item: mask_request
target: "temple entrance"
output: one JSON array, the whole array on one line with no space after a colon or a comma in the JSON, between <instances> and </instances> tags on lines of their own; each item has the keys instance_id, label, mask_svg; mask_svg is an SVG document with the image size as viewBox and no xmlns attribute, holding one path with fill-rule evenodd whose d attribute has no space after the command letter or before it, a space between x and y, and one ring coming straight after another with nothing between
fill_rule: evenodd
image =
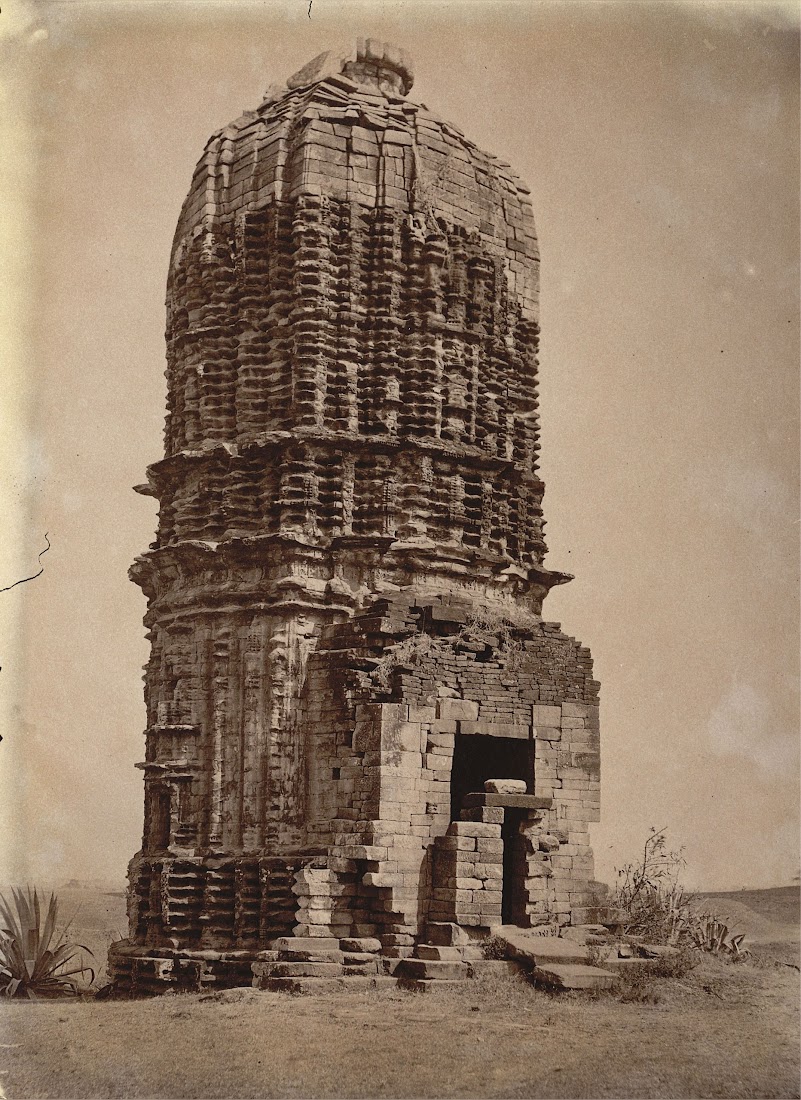
<instances>
[{"instance_id":1,"label":"temple entrance","mask_svg":"<svg viewBox=\"0 0 801 1100\"><path fill-rule=\"evenodd\" d=\"M529 795L533 788L533 741L527 739L457 734L455 740L451 779L451 821L459 821L466 794L484 791L484 782L489 779L516 779L524 781ZM526 855L524 838L520 834L520 827L529 809L507 804L504 808L504 817L501 835L503 846L501 915L503 923L527 926L525 881L526 877Z\"/></svg>"},{"instance_id":2,"label":"temple entrance","mask_svg":"<svg viewBox=\"0 0 801 1100\"><path fill-rule=\"evenodd\" d=\"M456 734L451 779L451 820L458 821L465 797L468 793L483 791L485 780L498 778L520 779L526 782L528 792L533 788L533 743L526 739Z\"/></svg>"}]
</instances>

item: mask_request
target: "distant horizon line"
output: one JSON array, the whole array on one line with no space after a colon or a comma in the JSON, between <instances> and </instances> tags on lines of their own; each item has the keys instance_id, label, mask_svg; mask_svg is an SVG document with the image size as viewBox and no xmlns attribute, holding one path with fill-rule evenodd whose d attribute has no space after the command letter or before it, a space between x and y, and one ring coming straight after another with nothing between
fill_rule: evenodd
<instances>
[{"instance_id":1,"label":"distant horizon line","mask_svg":"<svg viewBox=\"0 0 801 1100\"><path fill-rule=\"evenodd\" d=\"M43 878L35 881L23 880L0 879L0 892L9 888L32 887L40 890L93 889L105 892L109 890L127 892L127 885L124 879L102 878L92 879L66 875L56 880ZM775 883L769 886L758 886L748 885L736 887L706 887L683 885L682 887L687 894L715 894L748 892L795 888L801 890L801 879L797 875L794 880ZM69 885L75 883L74 887Z\"/></svg>"}]
</instances>

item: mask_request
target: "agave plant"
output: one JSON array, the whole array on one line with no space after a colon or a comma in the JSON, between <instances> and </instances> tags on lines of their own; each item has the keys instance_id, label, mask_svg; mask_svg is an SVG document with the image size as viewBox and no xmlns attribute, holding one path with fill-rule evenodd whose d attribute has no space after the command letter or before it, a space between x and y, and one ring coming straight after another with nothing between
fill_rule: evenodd
<instances>
[{"instance_id":1,"label":"agave plant","mask_svg":"<svg viewBox=\"0 0 801 1100\"><path fill-rule=\"evenodd\" d=\"M713 915L706 913L702 913L697 915L690 928L690 933L696 947L716 955L723 955L736 960L742 959L748 956L749 952L742 946L745 939L745 934L730 934L728 926L721 920Z\"/></svg>"},{"instance_id":2,"label":"agave plant","mask_svg":"<svg viewBox=\"0 0 801 1100\"><path fill-rule=\"evenodd\" d=\"M87 947L67 940L70 922L57 934L58 901L52 892L42 921L42 907L36 888L25 890L12 888L12 901L0 894L0 992L11 997L26 997L76 995L81 991L75 976L90 974L89 985L94 979L94 970L84 963L81 952L93 955Z\"/></svg>"}]
</instances>

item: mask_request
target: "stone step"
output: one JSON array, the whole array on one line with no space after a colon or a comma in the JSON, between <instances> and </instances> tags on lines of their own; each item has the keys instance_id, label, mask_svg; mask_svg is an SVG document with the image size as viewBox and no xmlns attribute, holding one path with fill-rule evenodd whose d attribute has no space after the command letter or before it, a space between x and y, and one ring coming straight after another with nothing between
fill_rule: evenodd
<instances>
[{"instance_id":1,"label":"stone step","mask_svg":"<svg viewBox=\"0 0 801 1100\"><path fill-rule=\"evenodd\" d=\"M584 964L558 963L548 963L534 967L532 975L535 982L548 988L565 990L576 989L602 989L609 988L615 980L615 974L607 970Z\"/></svg>"},{"instance_id":2,"label":"stone step","mask_svg":"<svg viewBox=\"0 0 801 1100\"><path fill-rule=\"evenodd\" d=\"M399 978L416 980L435 979L444 979L463 980L469 976L467 965L463 962L443 961L415 958L411 958L404 961L403 965L396 970L396 974Z\"/></svg>"},{"instance_id":3,"label":"stone step","mask_svg":"<svg viewBox=\"0 0 801 1100\"><path fill-rule=\"evenodd\" d=\"M457 946L441 946L429 944L418 944L415 950L415 954L417 958L426 960L460 962L463 961L463 949Z\"/></svg>"},{"instance_id":4,"label":"stone step","mask_svg":"<svg viewBox=\"0 0 801 1100\"><path fill-rule=\"evenodd\" d=\"M344 954L340 951L324 951L314 952L306 950L282 950L277 953L277 961L288 962L342 963L344 959Z\"/></svg>"},{"instance_id":5,"label":"stone step","mask_svg":"<svg viewBox=\"0 0 801 1100\"><path fill-rule=\"evenodd\" d=\"M404 960L412 956L415 950L413 946L393 946L383 948L382 953L382 957L390 959Z\"/></svg>"},{"instance_id":6,"label":"stone step","mask_svg":"<svg viewBox=\"0 0 801 1100\"><path fill-rule=\"evenodd\" d=\"M342 961L347 966L359 965L378 961L379 956L370 952L346 952L342 952Z\"/></svg>"},{"instance_id":7,"label":"stone step","mask_svg":"<svg viewBox=\"0 0 801 1100\"><path fill-rule=\"evenodd\" d=\"M380 966L378 959L373 957L370 961L358 964L344 965L344 977L354 976L379 974Z\"/></svg>"},{"instance_id":8,"label":"stone step","mask_svg":"<svg viewBox=\"0 0 801 1100\"><path fill-rule=\"evenodd\" d=\"M337 977L343 975L343 966L337 963L293 962L279 962L270 963L253 963L252 970L255 978L313 977L318 978Z\"/></svg>"},{"instance_id":9,"label":"stone step","mask_svg":"<svg viewBox=\"0 0 801 1100\"><path fill-rule=\"evenodd\" d=\"M389 958L382 956L380 960L380 968L383 973L389 975L395 975L399 968L400 968L405 964L406 960L405 958Z\"/></svg>"},{"instance_id":10,"label":"stone step","mask_svg":"<svg viewBox=\"0 0 801 1100\"><path fill-rule=\"evenodd\" d=\"M338 951L340 947L339 940L331 936L317 937L303 937L285 936L276 938L271 945L273 950L282 951L307 951L315 953L330 951Z\"/></svg>"}]
</instances>

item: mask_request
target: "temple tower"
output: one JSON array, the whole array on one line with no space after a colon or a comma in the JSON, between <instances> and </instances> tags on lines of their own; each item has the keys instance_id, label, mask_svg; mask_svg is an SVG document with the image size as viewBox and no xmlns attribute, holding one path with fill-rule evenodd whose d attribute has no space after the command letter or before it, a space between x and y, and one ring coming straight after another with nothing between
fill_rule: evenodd
<instances>
[{"instance_id":1,"label":"temple tower","mask_svg":"<svg viewBox=\"0 0 801 1100\"><path fill-rule=\"evenodd\" d=\"M567 575L547 571L537 456L538 251L528 190L507 165L475 147L459 129L408 98L413 76L407 55L380 42L360 40L352 52L323 54L208 141L177 224L167 286L167 417L164 455L138 490L159 500L158 538L130 571L147 596L145 819L142 849L129 865L130 939L114 948L110 964L119 984L139 988L247 981L277 937L359 938L379 944L383 958L411 954L429 922L449 922L478 934L500 922L568 924L595 902L588 826L598 813L597 691L588 651L541 619L542 598ZM474 838L473 874L455 873L459 841ZM512 793L483 790L494 779L511 780Z\"/></svg>"}]
</instances>

